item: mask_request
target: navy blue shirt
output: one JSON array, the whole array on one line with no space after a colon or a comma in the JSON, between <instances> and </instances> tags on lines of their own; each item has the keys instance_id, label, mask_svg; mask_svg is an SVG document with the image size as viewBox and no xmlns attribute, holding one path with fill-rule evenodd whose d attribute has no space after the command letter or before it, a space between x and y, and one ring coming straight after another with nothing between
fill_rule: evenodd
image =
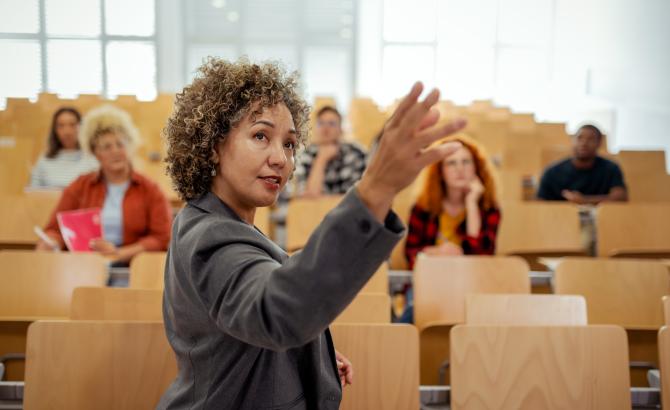
<instances>
[{"instance_id":1,"label":"navy blue shirt","mask_svg":"<svg viewBox=\"0 0 670 410\"><path fill-rule=\"evenodd\" d=\"M600 157L596 157L592 168L588 169L577 169L572 162L572 158L565 159L547 168L542 176L537 195L538 199L549 200L565 200L561 194L563 190L577 191L586 196L597 195L607 195L615 187L625 187L623 175L618 165L610 160Z\"/></svg>"}]
</instances>

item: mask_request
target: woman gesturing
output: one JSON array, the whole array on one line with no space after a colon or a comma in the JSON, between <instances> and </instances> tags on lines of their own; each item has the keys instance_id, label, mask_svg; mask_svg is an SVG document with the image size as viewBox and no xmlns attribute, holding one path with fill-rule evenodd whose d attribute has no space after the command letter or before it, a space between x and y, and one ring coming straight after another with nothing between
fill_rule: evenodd
<instances>
[{"instance_id":1,"label":"woman gesturing","mask_svg":"<svg viewBox=\"0 0 670 410\"><path fill-rule=\"evenodd\" d=\"M432 142L463 127L462 122L435 127L439 115L430 109L438 100L437 90L418 102L423 86L416 83L387 125L380 149L359 184L351 189L314 232L303 250L290 257L252 225L256 207L271 206L293 172L297 147L304 142L309 110L297 90L297 78L286 74L275 64L256 65L243 60L233 63L211 58L200 70L200 76L178 96L166 130L168 142L168 170L177 191L188 203L175 220L165 273L164 316L167 336L177 356L179 374L162 399L158 408L303 409L338 409L344 382L350 381L350 363L335 351L327 326L343 311L391 251L404 232L404 226L390 209L392 198L415 178L423 167L456 151L459 143L427 148Z\"/></svg>"}]
</instances>

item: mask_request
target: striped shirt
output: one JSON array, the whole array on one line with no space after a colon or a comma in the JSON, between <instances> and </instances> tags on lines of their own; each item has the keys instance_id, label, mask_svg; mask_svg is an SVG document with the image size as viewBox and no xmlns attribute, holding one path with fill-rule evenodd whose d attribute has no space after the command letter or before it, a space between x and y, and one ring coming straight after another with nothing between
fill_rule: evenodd
<instances>
[{"instance_id":1,"label":"striped shirt","mask_svg":"<svg viewBox=\"0 0 670 410\"><path fill-rule=\"evenodd\" d=\"M60 150L54 158L49 158L43 157L39 159L32 172L30 187L39 188L64 188L77 178L78 176L98 169L99 165L95 157L88 155L81 150Z\"/></svg>"}]
</instances>

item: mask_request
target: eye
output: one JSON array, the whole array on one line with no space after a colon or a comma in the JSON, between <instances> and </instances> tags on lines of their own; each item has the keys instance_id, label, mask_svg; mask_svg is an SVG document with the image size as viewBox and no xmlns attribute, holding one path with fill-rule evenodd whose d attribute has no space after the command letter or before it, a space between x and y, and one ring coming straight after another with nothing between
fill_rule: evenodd
<instances>
[{"instance_id":1,"label":"eye","mask_svg":"<svg viewBox=\"0 0 670 410\"><path fill-rule=\"evenodd\" d=\"M254 137L255 138L260 141L264 140L262 139L267 139L267 137L263 132L259 132L255 134Z\"/></svg>"},{"instance_id":2,"label":"eye","mask_svg":"<svg viewBox=\"0 0 670 410\"><path fill-rule=\"evenodd\" d=\"M288 149L295 150L296 144L294 141L288 141L284 143L284 147Z\"/></svg>"}]
</instances>

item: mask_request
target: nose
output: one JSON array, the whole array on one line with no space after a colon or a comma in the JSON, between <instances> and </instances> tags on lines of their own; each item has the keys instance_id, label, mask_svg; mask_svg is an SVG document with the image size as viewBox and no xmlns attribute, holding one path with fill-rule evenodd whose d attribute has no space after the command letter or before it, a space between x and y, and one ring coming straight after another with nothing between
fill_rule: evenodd
<instances>
[{"instance_id":1,"label":"nose","mask_svg":"<svg viewBox=\"0 0 670 410\"><path fill-rule=\"evenodd\" d=\"M285 150L281 141L276 144L272 144L271 151L268 160L270 167L281 169L285 167L288 160Z\"/></svg>"},{"instance_id":2,"label":"nose","mask_svg":"<svg viewBox=\"0 0 670 410\"><path fill-rule=\"evenodd\" d=\"M114 156L122 155L126 153L126 148L125 146L120 144L118 145L114 144L116 145L113 145L111 152Z\"/></svg>"}]
</instances>

